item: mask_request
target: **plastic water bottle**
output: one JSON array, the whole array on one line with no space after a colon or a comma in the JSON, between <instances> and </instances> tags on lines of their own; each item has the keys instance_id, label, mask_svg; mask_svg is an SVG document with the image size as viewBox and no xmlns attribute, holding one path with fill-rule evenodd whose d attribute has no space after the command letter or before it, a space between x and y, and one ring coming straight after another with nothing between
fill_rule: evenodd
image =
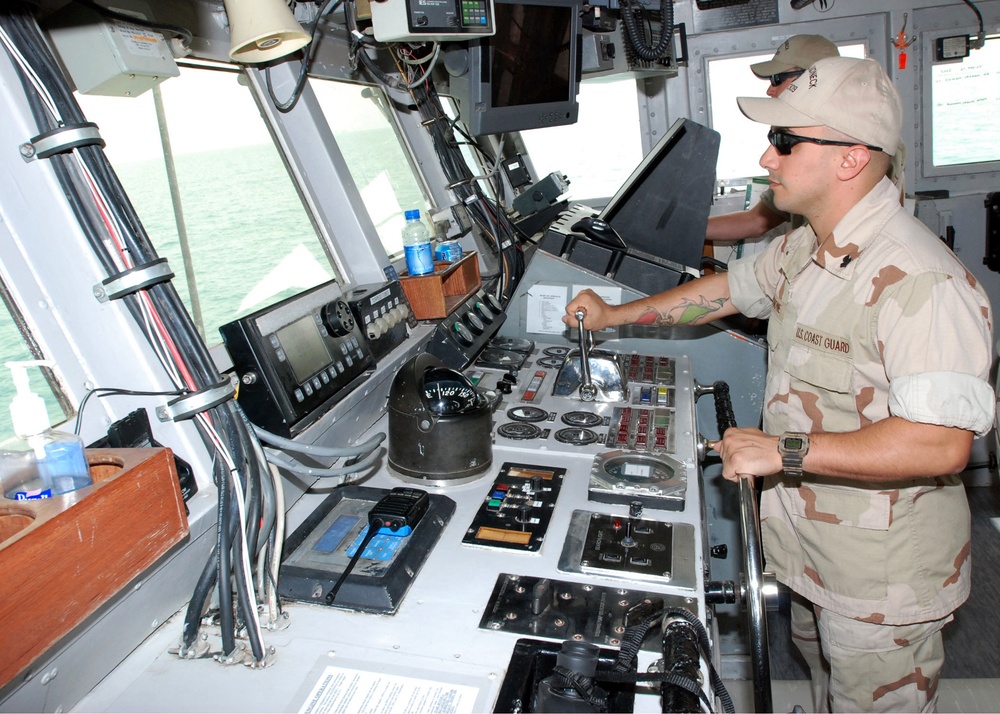
<instances>
[{"instance_id":1,"label":"plastic water bottle","mask_svg":"<svg viewBox=\"0 0 1000 714\"><path fill-rule=\"evenodd\" d=\"M409 210L405 212L406 222L402 231L402 235L407 271L410 276L434 273L434 261L429 232L425 224L420 220L420 210Z\"/></svg>"}]
</instances>

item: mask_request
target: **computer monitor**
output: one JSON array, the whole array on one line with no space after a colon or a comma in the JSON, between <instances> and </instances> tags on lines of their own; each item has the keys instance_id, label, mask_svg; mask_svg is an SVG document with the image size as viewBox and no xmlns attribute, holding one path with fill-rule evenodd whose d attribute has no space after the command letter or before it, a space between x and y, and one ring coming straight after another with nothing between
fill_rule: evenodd
<instances>
[{"instance_id":1,"label":"computer monitor","mask_svg":"<svg viewBox=\"0 0 1000 714\"><path fill-rule=\"evenodd\" d=\"M524 130L576 123L579 109L577 101L581 72L581 3L577 0L495 0L495 36L471 41L467 48L449 49L445 64L451 74L451 93L459 102L461 116L474 136Z\"/></svg>"},{"instance_id":2,"label":"computer monitor","mask_svg":"<svg viewBox=\"0 0 1000 714\"><path fill-rule=\"evenodd\" d=\"M700 268L708 217L713 201L720 136L718 132L688 119L676 120L662 138L644 158L602 210L600 216L617 231L631 251L639 251L695 269Z\"/></svg>"}]
</instances>

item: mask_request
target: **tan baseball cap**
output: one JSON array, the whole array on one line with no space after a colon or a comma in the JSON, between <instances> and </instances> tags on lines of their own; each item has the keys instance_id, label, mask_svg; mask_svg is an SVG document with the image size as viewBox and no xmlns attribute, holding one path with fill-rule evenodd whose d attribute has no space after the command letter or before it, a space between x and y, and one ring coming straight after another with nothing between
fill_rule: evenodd
<instances>
[{"instance_id":1,"label":"tan baseball cap","mask_svg":"<svg viewBox=\"0 0 1000 714\"><path fill-rule=\"evenodd\" d=\"M737 99L740 110L752 121L778 127L827 126L863 143L879 147L891 155L896 151L900 141L902 114L900 97L880 64L876 60L845 57L820 59L810 67L777 98L741 97Z\"/></svg>"},{"instance_id":2,"label":"tan baseball cap","mask_svg":"<svg viewBox=\"0 0 1000 714\"><path fill-rule=\"evenodd\" d=\"M804 69L811 66L820 59L839 56L838 47L833 43L820 35L796 35L787 39L780 45L772 59L751 65L750 69L757 76L761 78L767 78L773 75L797 69Z\"/></svg>"}]
</instances>

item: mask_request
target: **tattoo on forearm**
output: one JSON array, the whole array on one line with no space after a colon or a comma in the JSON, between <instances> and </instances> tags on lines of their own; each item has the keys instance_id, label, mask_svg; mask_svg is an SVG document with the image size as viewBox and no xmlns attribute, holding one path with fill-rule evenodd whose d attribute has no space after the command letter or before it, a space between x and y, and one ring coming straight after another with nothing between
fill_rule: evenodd
<instances>
[{"instance_id":1,"label":"tattoo on forearm","mask_svg":"<svg viewBox=\"0 0 1000 714\"><path fill-rule=\"evenodd\" d=\"M701 295L698 303L686 298L663 314L652 307L647 307L640 315L634 323L640 325L690 325L713 320L711 314L721 310L725 305L728 299L724 298L709 300Z\"/></svg>"}]
</instances>

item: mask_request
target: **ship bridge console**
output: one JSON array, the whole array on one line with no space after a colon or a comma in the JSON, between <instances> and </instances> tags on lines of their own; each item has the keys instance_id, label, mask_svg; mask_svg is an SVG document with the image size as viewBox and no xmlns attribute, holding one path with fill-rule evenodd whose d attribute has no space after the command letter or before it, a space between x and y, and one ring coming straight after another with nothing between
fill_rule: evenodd
<instances>
[{"instance_id":1,"label":"ship bridge console","mask_svg":"<svg viewBox=\"0 0 1000 714\"><path fill-rule=\"evenodd\" d=\"M614 711L691 711L702 698L723 709L727 696L716 673L728 667L727 676L754 676L724 663L722 654L740 635L730 631L748 602L734 484L724 482L706 459L704 439L717 437L714 398L697 399L720 381L763 371L763 350L755 340L732 330L709 328L690 338L669 334L597 334L593 345L556 325L555 303L583 285L632 297L630 289L551 254L538 252L502 316L492 311L472 346L452 339L448 320L431 330L427 352L402 345L382 355L393 373L382 378L387 407L358 440L386 434L385 450L370 470L349 484L326 489L320 480L288 510L288 536L278 574L281 613L264 631L265 663L248 668L177 659L181 612L162 626L80 703L81 708L112 711L141 710L154 682L161 706L174 710L285 711L363 710L374 702L407 699L406 711L597 711L601 700ZM323 327L325 312L313 296L305 301L308 325L336 347L355 338L359 321L344 317L339 338ZM729 407L736 419L749 419L758 407L752 395L734 395ZM557 665L577 672L594 701L559 678ZM212 622L202 627L205 655L219 650ZM354 370L368 369L370 351L364 347ZM335 412L357 410L347 398L331 408ZM478 293L469 300L470 311L485 301ZM274 312L245 323L274 322ZM461 306L449 318L462 323ZM272 349L265 334L260 352ZM282 395L296 391L281 382Z\"/></svg>"}]
</instances>

